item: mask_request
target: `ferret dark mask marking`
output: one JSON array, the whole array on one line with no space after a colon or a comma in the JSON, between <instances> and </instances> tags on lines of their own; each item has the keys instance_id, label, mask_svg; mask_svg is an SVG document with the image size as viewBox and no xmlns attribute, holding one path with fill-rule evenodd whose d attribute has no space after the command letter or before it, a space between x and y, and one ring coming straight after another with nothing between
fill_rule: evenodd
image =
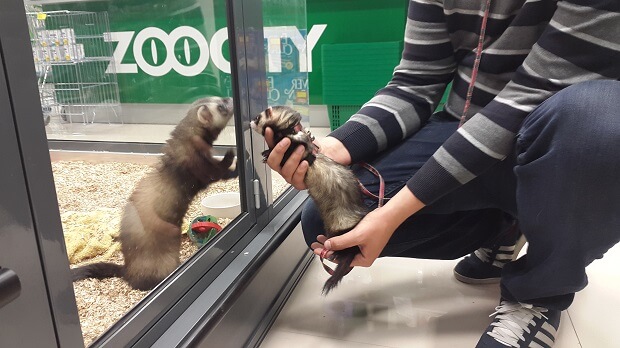
<instances>
[{"instance_id":1,"label":"ferret dark mask marking","mask_svg":"<svg viewBox=\"0 0 620 348\"><path fill-rule=\"evenodd\" d=\"M181 223L193 198L210 184L218 180L236 177L238 171L230 169L234 159L233 151L227 152L221 161L212 157L212 144L233 115L233 103L230 98L211 97L201 99L193 103L186 115L175 128L163 149L163 154L155 168L139 181L124 208L120 226L120 239L125 265L103 262L85 265L72 269L73 280L93 278L121 277L135 289L150 290L178 267L181 239Z\"/></svg>"},{"instance_id":2,"label":"ferret dark mask marking","mask_svg":"<svg viewBox=\"0 0 620 348\"><path fill-rule=\"evenodd\" d=\"M303 145L305 150L302 158L308 159L310 164L304 180L309 194L315 202L323 220L326 234L328 238L342 234L352 229L367 214L367 208L363 203L357 179L350 170L316 151L312 136L298 126L301 119L299 113L289 107L279 106L269 108L257 116L250 124L253 130L263 135L267 126L274 131L274 144L287 137L291 140L291 145L285 154L281 166L283 165L291 154L299 145ZM360 252L358 246L335 252L334 256L338 264L333 274L325 283L322 293L326 294L336 287L350 269L350 265L356 254ZM265 161L272 150L270 149L263 152Z\"/></svg>"},{"instance_id":3,"label":"ferret dark mask marking","mask_svg":"<svg viewBox=\"0 0 620 348\"><path fill-rule=\"evenodd\" d=\"M299 145L303 145L305 149L303 159L307 160L311 166L315 159L316 146L313 143L314 139L312 136L301 129L301 114L293 109L286 107L275 106L267 109L256 117L251 124L254 130L264 136L266 128L271 128L274 134L274 140L276 143L287 137L291 139L294 146L289 147L283 156L280 166L282 167ZM271 148L262 152L263 158L263 162L266 162L271 150ZM258 130L258 123L262 125Z\"/></svg>"}]
</instances>

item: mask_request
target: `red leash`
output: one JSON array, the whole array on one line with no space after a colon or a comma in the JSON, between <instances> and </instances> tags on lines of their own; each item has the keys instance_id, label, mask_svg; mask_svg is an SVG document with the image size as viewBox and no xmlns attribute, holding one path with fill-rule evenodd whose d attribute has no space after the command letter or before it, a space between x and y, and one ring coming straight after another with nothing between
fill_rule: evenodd
<instances>
[{"instance_id":1,"label":"red leash","mask_svg":"<svg viewBox=\"0 0 620 348\"><path fill-rule=\"evenodd\" d=\"M367 163L361 163L360 165L378 177L380 182L379 187L379 193L380 194L376 195L372 193L358 180L361 192L368 196L374 198L378 200L378 207L382 207L385 200L389 200L389 198L385 198L385 185L383 177L381 175L374 167ZM333 275L335 271L324 263L328 250L323 249L320 256L320 260L325 270L328 274ZM352 266L345 274L345 275L349 273L353 268Z\"/></svg>"},{"instance_id":2,"label":"red leash","mask_svg":"<svg viewBox=\"0 0 620 348\"><path fill-rule=\"evenodd\" d=\"M360 165L378 177L380 181L379 186L379 196L372 193L358 180L359 185L362 192L363 193L368 196L374 198L378 200L378 207L382 207L385 200L389 200L389 198L385 198L385 185L384 180L378 171L374 167L367 163L361 163Z\"/></svg>"},{"instance_id":3,"label":"red leash","mask_svg":"<svg viewBox=\"0 0 620 348\"><path fill-rule=\"evenodd\" d=\"M480 34L478 44L476 51L476 55L472 71L471 81L468 87L464 109L460 120L459 127L461 127L465 123L466 119L466 114L470 106L473 93L474 87L478 72L482 53L487 22L490 10L490 4L491 0L486 0L485 9L480 30Z\"/></svg>"}]
</instances>

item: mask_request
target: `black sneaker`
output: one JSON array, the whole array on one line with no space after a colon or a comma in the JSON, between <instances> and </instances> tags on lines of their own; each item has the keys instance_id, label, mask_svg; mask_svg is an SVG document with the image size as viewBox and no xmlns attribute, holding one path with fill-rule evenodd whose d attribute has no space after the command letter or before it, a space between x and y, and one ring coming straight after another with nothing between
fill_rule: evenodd
<instances>
[{"instance_id":1,"label":"black sneaker","mask_svg":"<svg viewBox=\"0 0 620 348\"><path fill-rule=\"evenodd\" d=\"M454 269L454 275L456 279L462 282L470 284L483 284L500 283L502 268L517 257L525 242L525 237L521 234L517 224L516 223L499 237L497 242L492 247L488 248L484 247L477 250L458 262Z\"/></svg>"},{"instance_id":2,"label":"black sneaker","mask_svg":"<svg viewBox=\"0 0 620 348\"><path fill-rule=\"evenodd\" d=\"M561 311L548 309L540 307L535 307L529 304L501 301L500 306L496 307L496 312L491 315L496 315L495 319L489 326L477 344L475 348L503 348L507 347L526 348L549 348L553 347L560 323Z\"/></svg>"}]
</instances>

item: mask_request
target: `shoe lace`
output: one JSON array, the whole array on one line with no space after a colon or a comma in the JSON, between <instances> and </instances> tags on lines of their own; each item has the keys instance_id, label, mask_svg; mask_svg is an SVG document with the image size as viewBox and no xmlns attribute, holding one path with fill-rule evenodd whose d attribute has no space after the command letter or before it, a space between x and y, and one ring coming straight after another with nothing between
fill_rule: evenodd
<instances>
[{"instance_id":1,"label":"shoe lace","mask_svg":"<svg viewBox=\"0 0 620 348\"><path fill-rule=\"evenodd\" d=\"M510 347L520 347L519 341L525 341L524 332L530 333L529 325L535 325L533 318L535 317L540 319L542 317L548 319L543 313L548 311L546 308L536 307L530 304L508 302L503 300L500 305L494 309L497 310L489 316L497 315L495 321L490 325L495 327L487 334L500 343Z\"/></svg>"},{"instance_id":2,"label":"shoe lace","mask_svg":"<svg viewBox=\"0 0 620 348\"><path fill-rule=\"evenodd\" d=\"M474 253L480 260L486 263L487 262L489 262L490 256L492 252L492 249L488 248L478 248Z\"/></svg>"}]
</instances>

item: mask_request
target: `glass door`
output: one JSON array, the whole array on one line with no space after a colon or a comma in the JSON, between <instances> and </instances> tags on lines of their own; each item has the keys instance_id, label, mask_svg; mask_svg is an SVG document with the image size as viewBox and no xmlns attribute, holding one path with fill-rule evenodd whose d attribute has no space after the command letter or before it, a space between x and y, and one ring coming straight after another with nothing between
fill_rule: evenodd
<instances>
[{"instance_id":1,"label":"glass door","mask_svg":"<svg viewBox=\"0 0 620 348\"><path fill-rule=\"evenodd\" d=\"M29 235L40 253L31 276L47 281L22 292L22 299L36 288L40 293L37 301L26 302L35 306L48 302L47 315L43 307L41 333L55 334L58 345L128 346L155 342L157 331L170 325L207 287L217 285L232 260L252 242L269 220L265 164L253 159L265 142L252 136L248 120L268 105L265 85L265 67L247 64L263 52L263 46L247 47L244 38L253 28L245 30L243 18L254 14L232 11L228 0L145 1L131 2L117 0L64 2L11 0L1 8L4 57L12 58L13 66L5 68L14 78L0 83L16 90L27 109L14 117L14 127L8 113L0 115L4 131L16 130L13 137L2 137L11 144L3 149L16 156L21 148L36 148L41 158L34 162L21 151L25 182L3 181L30 202L31 206L48 207L32 213L35 217L44 210L48 225L34 224ZM137 285L129 274L134 271L140 276L157 273L157 282L148 287ZM229 152L235 156L231 168L237 175L224 177L222 168L205 168L231 158ZM92 264L121 272L110 274L75 272ZM21 274L13 254L2 252L8 260L0 265ZM31 191L43 183L48 183L47 191ZM1 247L14 248L12 240ZM10 214L2 222L16 220ZM27 306L18 309L25 313L31 309ZM226 126L217 120L229 118ZM163 265L171 257L172 267ZM77 273L81 279L70 282Z\"/></svg>"},{"instance_id":2,"label":"glass door","mask_svg":"<svg viewBox=\"0 0 620 348\"><path fill-rule=\"evenodd\" d=\"M73 283L83 336L85 344L123 341L116 330L122 317L135 335L143 324L156 320L160 314L148 307L171 308L176 298L190 289L256 221L250 184L252 171L246 171L245 150L238 137L241 123L239 100L229 100L233 95L227 20L226 0L105 1L53 2L26 2L25 12L46 134L50 143L53 173L67 254L73 271L87 276ZM104 266L107 273L120 268L119 276L102 278ZM231 154L238 160L234 176ZM226 168L220 166L229 159ZM167 285L156 286L165 280Z\"/></svg>"},{"instance_id":3,"label":"glass door","mask_svg":"<svg viewBox=\"0 0 620 348\"><path fill-rule=\"evenodd\" d=\"M267 98L268 106L286 106L294 109L302 115L302 126L308 130L310 126L309 89L308 73L311 69L311 58L308 48L308 35L306 9L306 0L300 0L284 1L280 0L261 0L264 42L265 67L265 78L267 86ZM278 205L286 204L288 198L284 195L290 187L277 172L269 170L269 180L272 189L267 196Z\"/></svg>"},{"instance_id":4,"label":"glass door","mask_svg":"<svg viewBox=\"0 0 620 348\"><path fill-rule=\"evenodd\" d=\"M271 301L284 301L283 286L292 287L308 250L295 230L305 195L271 181L281 179L261 162L265 140L250 130L249 121L269 105L290 105L304 114L307 103L307 80L305 76L305 2L257 2L252 0L64 1L34 1L6 0L0 10L0 119L3 163L10 167L0 173L0 283L0 317L3 323L0 346L91 346L96 347L161 346L198 339L220 323L234 323L236 316L220 321L218 316L243 310L245 300L262 298L243 327L247 335L262 325L260 316L275 312ZM238 336L233 340L246 341L248 336Z\"/></svg>"}]
</instances>

